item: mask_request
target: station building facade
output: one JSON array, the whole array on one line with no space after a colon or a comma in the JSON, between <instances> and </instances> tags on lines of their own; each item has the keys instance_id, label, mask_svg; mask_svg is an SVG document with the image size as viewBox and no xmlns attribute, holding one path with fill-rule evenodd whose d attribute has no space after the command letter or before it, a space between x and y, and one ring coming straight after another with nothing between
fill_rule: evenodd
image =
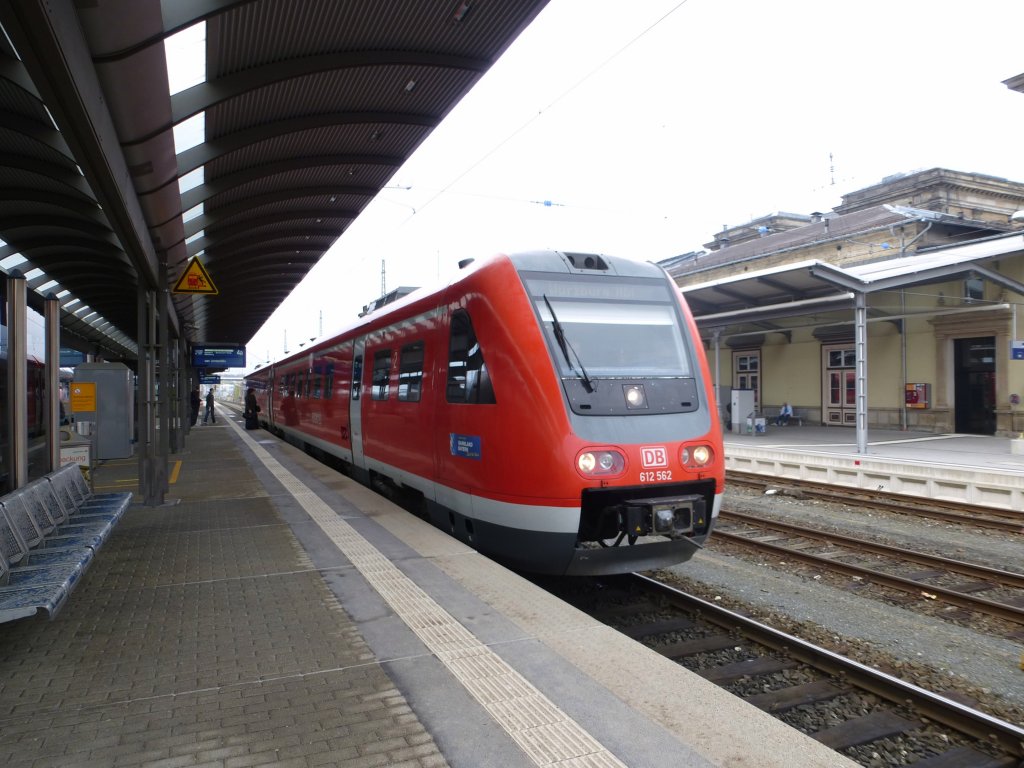
<instances>
[{"instance_id":1,"label":"station building facade","mask_svg":"<svg viewBox=\"0 0 1024 768\"><path fill-rule=\"evenodd\" d=\"M855 427L860 406L869 427L1009 436L1024 434L1024 358L1020 344L1024 331L1024 239L1024 184L1000 178L937 168L885 178L881 183L843 195L841 204L829 212L805 214L776 213L718 233L703 251L685 254L662 262L686 296L707 346L723 408L731 388L753 391L755 415L770 420L787 401L804 424Z\"/></svg>"}]
</instances>

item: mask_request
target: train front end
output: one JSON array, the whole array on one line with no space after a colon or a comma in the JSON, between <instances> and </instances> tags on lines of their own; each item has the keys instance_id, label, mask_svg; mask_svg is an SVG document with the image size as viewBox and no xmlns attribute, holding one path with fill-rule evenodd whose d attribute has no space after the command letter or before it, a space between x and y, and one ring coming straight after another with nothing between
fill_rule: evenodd
<instances>
[{"instance_id":1,"label":"train front end","mask_svg":"<svg viewBox=\"0 0 1024 768\"><path fill-rule=\"evenodd\" d=\"M597 575L658 568L685 562L704 544L718 515L724 486L724 461L721 429L706 359L693 319L672 280L656 265L594 255L557 253L565 268L543 269L540 253L533 264L527 255L516 264L543 335L561 392L570 428L562 456L572 461L572 477L579 492L580 515L576 544L564 572L571 575Z\"/></svg>"}]
</instances>

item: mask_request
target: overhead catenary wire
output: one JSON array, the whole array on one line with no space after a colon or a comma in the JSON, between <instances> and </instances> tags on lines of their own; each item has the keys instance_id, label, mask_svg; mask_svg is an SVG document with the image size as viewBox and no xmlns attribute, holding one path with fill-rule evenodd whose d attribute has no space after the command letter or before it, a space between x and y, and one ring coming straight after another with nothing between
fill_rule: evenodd
<instances>
[{"instance_id":1,"label":"overhead catenary wire","mask_svg":"<svg viewBox=\"0 0 1024 768\"><path fill-rule=\"evenodd\" d=\"M557 96L545 107L540 109L468 166L418 208L421 212L484 162L491 157L541 117L592 78L690 1L682 0L611 54L595 67Z\"/></svg>"}]
</instances>

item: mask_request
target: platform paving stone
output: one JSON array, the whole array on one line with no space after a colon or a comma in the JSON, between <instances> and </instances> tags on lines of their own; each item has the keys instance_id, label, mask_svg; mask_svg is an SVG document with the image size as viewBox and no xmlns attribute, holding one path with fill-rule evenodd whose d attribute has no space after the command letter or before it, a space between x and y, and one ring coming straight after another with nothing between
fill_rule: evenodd
<instances>
[{"instance_id":1,"label":"platform paving stone","mask_svg":"<svg viewBox=\"0 0 1024 768\"><path fill-rule=\"evenodd\" d=\"M154 508L133 504L55 621L28 620L0 625L0 765L12 767L144 766L151 768L214 766L401 766L431 768L448 765L433 740L376 659L305 554L244 458L230 430L219 426L194 430L180 455L182 466L167 499L176 503ZM103 463L93 474L98 491L124 480L129 488L137 461Z\"/></svg>"}]
</instances>

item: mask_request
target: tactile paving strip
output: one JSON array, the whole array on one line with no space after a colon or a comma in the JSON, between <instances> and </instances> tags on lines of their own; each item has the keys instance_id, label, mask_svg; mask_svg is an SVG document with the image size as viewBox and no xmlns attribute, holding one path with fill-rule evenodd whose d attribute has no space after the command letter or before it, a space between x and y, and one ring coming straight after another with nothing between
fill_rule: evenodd
<instances>
[{"instance_id":1,"label":"tactile paving strip","mask_svg":"<svg viewBox=\"0 0 1024 768\"><path fill-rule=\"evenodd\" d=\"M503 729L507 731L529 758L538 766L558 766L562 768L625 768L624 764L432 599L284 467L260 445L233 422L228 421L257 457L323 530L398 615Z\"/></svg>"}]
</instances>

